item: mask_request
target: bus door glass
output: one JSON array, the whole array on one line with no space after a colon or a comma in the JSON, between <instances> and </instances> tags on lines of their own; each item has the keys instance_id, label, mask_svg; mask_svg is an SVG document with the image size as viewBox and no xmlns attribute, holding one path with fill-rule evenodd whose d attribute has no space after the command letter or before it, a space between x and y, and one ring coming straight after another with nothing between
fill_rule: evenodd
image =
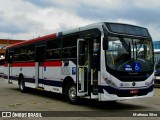
<instances>
[{"instance_id":1,"label":"bus door glass","mask_svg":"<svg viewBox=\"0 0 160 120\"><path fill-rule=\"evenodd\" d=\"M44 65L45 53L45 46L39 46L41 47L36 47L36 56L35 71L35 81L36 89L38 87L42 87L43 89L44 85L43 87L44 83L43 74L44 67L43 63Z\"/></svg>"},{"instance_id":2,"label":"bus door glass","mask_svg":"<svg viewBox=\"0 0 160 120\"><path fill-rule=\"evenodd\" d=\"M100 64L100 43L98 42L100 42L98 38L94 38L93 41L92 46L93 44L93 48L90 54L93 55L92 58L93 59L89 61L93 62L91 64L91 84L93 89L92 90L93 95L98 95L98 80L101 80L99 78Z\"/></svg>"},{"instance_id":3,"label":"bus door glass","mask_svg":"<svg viewBox=\"0 0 160 120\"><path fill-rule=\"evenodd\" d=\"M83 96L88 95L88 66L89 60L88 62L89 53L88 55L89 51L89 46L88 42L83 39L78 39L77 44L77 96Z\"/></svg>"}]
</instances>

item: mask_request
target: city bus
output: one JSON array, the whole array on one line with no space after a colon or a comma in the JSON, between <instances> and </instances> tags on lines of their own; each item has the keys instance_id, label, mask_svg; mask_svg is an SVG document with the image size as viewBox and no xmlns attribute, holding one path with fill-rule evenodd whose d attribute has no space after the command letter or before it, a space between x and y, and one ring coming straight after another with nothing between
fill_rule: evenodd
<instances>
[{"instance_id":1,"label":"city bus","mask_svg":"<svg viewBox=\"0 0 160 120\"><path fill-rule=\"evenodd\" d=\"M15 84L19 86L20 91L25 92L27 87L31 88L63 94L71 104L77 104L81 98L92 99L99 101L114 101L130 99L152 97L154 93L153 87L154 79L154 56L152 39L147 29L143 27L127 24L117 23L103 22L101 23L96 23L66 31L64 31L36 38L12 45L6 47L4 78L8 83ZM143 50L143 54L139 55L139 50Z\"/></svg>"},{"instance_id":2,"label":"city bus","mask_svg":"<svg viewBox=\"0 0 160 120\"><path fill-rule=\"evenodd\" d=\"M159 87L160 85L160 49L154 49L154 53L155 63L155 72L154 85L155 87Z\"/></svg>"}]
</instances>

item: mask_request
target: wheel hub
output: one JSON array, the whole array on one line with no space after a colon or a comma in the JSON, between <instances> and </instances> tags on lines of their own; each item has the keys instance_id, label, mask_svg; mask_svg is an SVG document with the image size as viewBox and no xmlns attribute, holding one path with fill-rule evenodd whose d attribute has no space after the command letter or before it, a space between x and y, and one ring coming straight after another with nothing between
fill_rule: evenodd
<instances>
[{"instance_id":1,"label":"wheel hub","mask_svg":"<svg viewBox=\"0 0 160 120\"><path fill-rule=\"evenodd\" d=\"M75 100L76 98L76 91L75 87L71 87L69 90L69 97L71 100Z\"/></svg>"}]
</instances>

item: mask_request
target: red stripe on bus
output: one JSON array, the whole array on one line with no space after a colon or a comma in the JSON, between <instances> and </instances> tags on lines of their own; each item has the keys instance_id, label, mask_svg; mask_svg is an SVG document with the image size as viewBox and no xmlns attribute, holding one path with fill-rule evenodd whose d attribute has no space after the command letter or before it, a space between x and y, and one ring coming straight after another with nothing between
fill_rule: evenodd
<instances>
[{"instance_id":1,"label":"red stripe on bus","mask_svg":"<svg viewBox=\"0 0 160 120\"><path fill-rule=\"evenodd\" d=\"M12 62L11 67L34 67L35 66L35 62L22 62L20 63L16 62L18 63L13 63ZM58 66L62 66L62 61L47 61L45 62L44 62L43 66L49 67ZM7 65L9 64L5 64L5 67L9 66Z\"/></svg>"},{"instance_id":2,"label":"red stripe on bus","mask_svg":"<svg viewBox=\"0 0 160 120\"><path fill-rule=\"evenodd\" d=\"M14 67L31 67L35 66L35 62L24 62L22 63L12 63L11 66Z\"/></svg>"},{"instance_id":3,"label":"red stripe on bus","mask_svg":"<svg viewBox=\"0 0 160 120\"><path fill-rule=\"evenodd\" d=\"M6 63L5 62L4 67L8 67L8 64Z\"/></svg>"},{"instance_id":4,"label":"red stripe on bus","mask_svg":"<svg viewBox=\"0 0 160 120\"><path fill-rule=\"evenodd\" d=\"M25 63L27 67L34 66L35 66L35 62L27 62Z\"/></svg>"},{"instance_id":5,"label":"red stripe on bus","mask_svg":"<svg viewBox=\"0 0 160 120\"><path fill-rule=\"evenodd\" d=\"M62 66L62 61L46 61L48 62L44 62L44 66L48 67L57 66Z\"/></svg>"}]
</instances>

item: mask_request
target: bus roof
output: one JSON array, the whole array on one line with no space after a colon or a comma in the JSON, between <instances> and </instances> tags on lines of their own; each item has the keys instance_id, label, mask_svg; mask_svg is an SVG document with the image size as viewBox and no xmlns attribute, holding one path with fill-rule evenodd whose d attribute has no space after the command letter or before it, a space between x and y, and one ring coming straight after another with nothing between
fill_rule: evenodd
<instances>
[{"instance_id":1,"label":"bus roof","mask_svg":"<svg viewBox=\"0 0 160 120\"><path fill-rule=\"evenodd\" d=\"M32 43L44 40L51 38L54 38L58 35L54 34L49 34L51 35L48 35L36 38L28 40L21 42L11 45L10 45L4 48L6 49L14 47L21 46Z\"/></svg>"},{"instance_id":2,"label":"bus roof","mask_svg":"<svg viewBox=\"0 0 160 120\"><path fill-rule=\"evenodd\" d=\"M110 29L111 27L112 29L111 28L112 32L117 32L119 33L119 31L118 31L119 29L116 29L115 24L117 27L118 25L120 29L121 28L122 31L132 29L129 27L134 27L136 29L140 28L144 30L140 32L144 33L143 32L145 33L145 36L148 32L148 30L146 28L133 25L127 24L118 23L106 22L102 22L98 23L95 23L91 24L81 27L80 27L73 29L65 31L64 30L62 35L69 34L75 32L81 31L93 28L98 26L99 25L104 25L102 24L110 25ZM55 38L60 35L58 34L63 32L59 32L57 33L56 33L40 37L28 40L18 43L5 47L5 49L11 48L14 47L21 46L32 43L40 41L46 40L50 38ZM139 31L138 33L136 30L135 35L139 35Z\"/></svg>"},{"instance_id":3,"label":"bus roof","mask_svg":"<svg viewBox=\"0 0 160 120\"><path fill-rule=\"evenodd\" d=\"M94 23L89 25L83 26L85 27L80 27L65 31L64 32L63 30L63 34L62 33L62 32L60 32L52 34L51 34L44 36L32 39L28 40L22 42L7 46L4 48L6 49L14 47L21 46L32 43L45 40L51 38L56 38L58 35L59 37L59 33L60 33L61 36L61 33L63 35L73 33L73 32L77 32L81 29L80 28L82 29L83 28L87 29L85 28L91 28L89 27L95 25L104 24L102 22L100 23Z\"/></svg>"}]
</instances>

